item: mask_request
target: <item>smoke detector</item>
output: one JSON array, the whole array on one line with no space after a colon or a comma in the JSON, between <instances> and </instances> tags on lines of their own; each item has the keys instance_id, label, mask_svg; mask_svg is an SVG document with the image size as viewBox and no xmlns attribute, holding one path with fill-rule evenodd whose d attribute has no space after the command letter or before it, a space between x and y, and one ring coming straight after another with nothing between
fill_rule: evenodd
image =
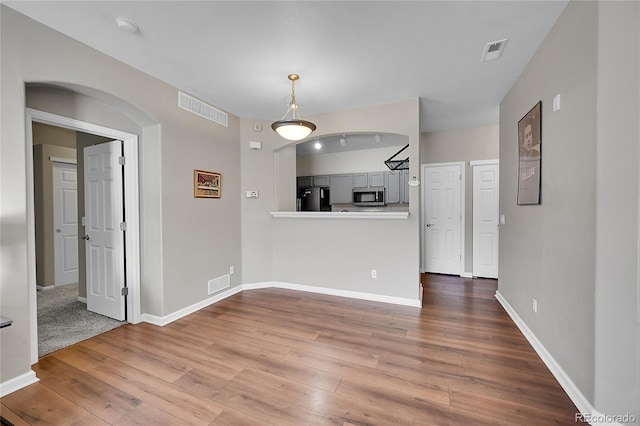
<instances>
[{"instance_id":1,"label":"smoke detector","mask_svg":"<svg viewBox=\"0 0 640 426\"><path fill-rule=\"evenodd\" d=\"M132 33L136 33L138 30L138 25L134 22L130 20L125 18L120 17L115 19L116 24L117 24L120 29L126 32Z\"/></svg>"},{"instance_id":2,"label":"smoke detector","mask_svg":"<svg viewBox=\"0 0 640 426\"><path fill-rule=\"evenodd\" d=\"M501 55L503 51L508 39L499 40L487 43L482 54L481 58L481 62L498 59Z\"/></svg>"}]
</instances>

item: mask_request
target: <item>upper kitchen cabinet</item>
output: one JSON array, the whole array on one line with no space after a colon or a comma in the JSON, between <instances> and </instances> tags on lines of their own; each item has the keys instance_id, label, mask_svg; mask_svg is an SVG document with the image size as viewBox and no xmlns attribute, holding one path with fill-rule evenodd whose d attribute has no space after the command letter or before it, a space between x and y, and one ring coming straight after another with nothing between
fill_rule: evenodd
<instances>
[{"instance_id":1,"label":"upper kitchen cabinet","mask_svg":"<svg viewBox=\"0 0 640 426\"><path fill-rule=\"evenodd\" d=\"M409 199L408 170L399 170L393 171L394 170L386 172L386 189L387 203L391 204L400 203L409 203Z\"/></svg>"},{"instance_id":2,"label":"upper kitchen cabinet","mask_svg":"<svg viewBox=\"0 0 640 426\"><path fill-rule=\"evenodd\" d=\"M319 176L303 176L297 177L297 187L300 188L323 187L330 187L330 177L327 175L321 175Z\"/></svg>"},{"instance_id":3,"label":"upper kitchen cabinet","mask_svg":"<svg viewBox=\"0 0 640 426\"><path fill-rule=\"evenodd\" d=\"M353 173L353 187L356 188L379 187L385 187L385 172L370 172L368 173Z\"/></svg>"},{"instance_id":4,"label":"upper kitchen cabinet","mask_svg":"<svg viewBox=\"0 0 640 426\"><path fill-rule=\"evenodd\" d=\"M385 185L385 172L373 172L369 173L369 187L384 187Z\"/></svg>"},{"instance_id":5,"label":"upper kitchen cabinet","mask_svg":"<svg viewBox=\"0 0 640 426\"><path fill-rule=\"evenodd\" d=\"M299 176L301 177L297 177L297 187L300 188L308 188L313 186L313 177L311 176Z\"/></svg>"},{"instance_id":6,"label":"upper kitchen cabinet","mask_svg":"<svg viewBox=\"0 0 640 426\"><path fill-rule=\"evenodd\" d=\"M401 202L400 173L399 171L388 171L390 172L385 172L386 176L386 183L385 187L386 191L386 200L388 204L395 204Z\"/></svg>"},{"instance_id":7,"label":"upper kitchen cabinet","mask_svg":"<svg viewBox=\"0 0 640 426\"><path fill-rule=\"evenodd\" d=\"M409 203L409 184L408 186L409 178L409 170L401 170L400 173L400 203Z\"/></svg>"},{"instance_id":8,"label":"upper kitchen cabinet","mask_svg":"<svg viewBox=\"0 0 640 426\"><path fill-rule=\"evenodd\" d=\"M313 186L316 187L329 187L330 185L330 179L328 175L322 175L318 176L313 176Z\"/></svg>"},{"instance_id":9,"label":"upper kitchen cabinet","mask_svg":"<svg viewBox=\"0 0 640 426\"><path fill-rule=\"evenodd\" d=\"M352 174L345 174L341 175L334 175L330 176L330 204L348 204L352 202L352 190L353 186L352 181Z\"/></svg>"},{"instance_id":10,"label":"upper kitchen cabinet","mask_svg":"<svg viewBox=\"0 0 640 426\"><path fill-rule=\"evenodd\" d=\"M354 173L353 176L353 187L358 188L365 188L369 186L368 184L369 180L368 177L368 173Z\"/></svg>"}]
</instances>

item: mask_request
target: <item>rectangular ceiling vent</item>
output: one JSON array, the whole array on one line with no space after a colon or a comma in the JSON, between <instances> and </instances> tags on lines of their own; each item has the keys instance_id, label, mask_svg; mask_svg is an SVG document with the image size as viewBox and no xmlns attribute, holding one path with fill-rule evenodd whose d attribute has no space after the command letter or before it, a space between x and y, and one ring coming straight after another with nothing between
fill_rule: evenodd
<instances>
[{"instance_id":1,"label":"rectangular ceiling vent","mask_svg":"<svg viewBox=\"0 0 640 426\"><path fill-rule=\"evenodd\" d=\"M484 49L483 53L481 57L481 62L498 59L501 55L507 42L507 38L502 40L487 43Z\"/></svg>"},{"instance_id":2,"label":"rectangular ceiling vent","mask_svg":"<svg viewBox=\"0 0 640 426\"><path fill-rule=\"evenodd\" d=\"M191 96L179 91L178 102L178 106L183 109L191 112L197 115L222 125L228 128L228 114Z\"/></svg>"}]
</instances>

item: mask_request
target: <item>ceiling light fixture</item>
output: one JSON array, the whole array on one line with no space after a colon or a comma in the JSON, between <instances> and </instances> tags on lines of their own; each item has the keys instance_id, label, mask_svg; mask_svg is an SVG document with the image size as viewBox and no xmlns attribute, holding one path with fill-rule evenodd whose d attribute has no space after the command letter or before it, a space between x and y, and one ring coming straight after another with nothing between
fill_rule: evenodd
<instances>
[{"instance_id":1,"label":"ceiling light fixture","mask_svg":"<svg viewBox=\"0 0 640 426\"><path fill-rule=\"evenodd\" d=\"M272 129L285 139L298 141L305 138L314 131L316 130L316 126L314 123L301 119L299 115L298 108L295 97L295 83L300 77L296 74L291 74L287 76L291 83L291 100L288 106L288 108L281 120L275 122L271 124ZM290 111L291 113L291 119L286 119Z\"/></svg>"}]
</instances>

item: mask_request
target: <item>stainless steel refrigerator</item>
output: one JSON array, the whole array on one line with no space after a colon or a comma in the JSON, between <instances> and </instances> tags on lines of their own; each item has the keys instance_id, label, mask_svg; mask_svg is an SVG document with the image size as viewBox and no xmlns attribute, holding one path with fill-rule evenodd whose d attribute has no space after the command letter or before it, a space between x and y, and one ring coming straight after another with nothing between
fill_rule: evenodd
<instances>
[{"instance_id":1,"label":"stainless steel refrigerator","mask_svg":"<svg viewBox=\"0 0 640 426\"><path fill-rule=\"evenodd\" d=\"M329 188L317 187L319 188L310 188L300 189L299 192L298 197L300 201L300 211L331 211L330 198L330 193Z\"/></svg>"}]
</instances>

